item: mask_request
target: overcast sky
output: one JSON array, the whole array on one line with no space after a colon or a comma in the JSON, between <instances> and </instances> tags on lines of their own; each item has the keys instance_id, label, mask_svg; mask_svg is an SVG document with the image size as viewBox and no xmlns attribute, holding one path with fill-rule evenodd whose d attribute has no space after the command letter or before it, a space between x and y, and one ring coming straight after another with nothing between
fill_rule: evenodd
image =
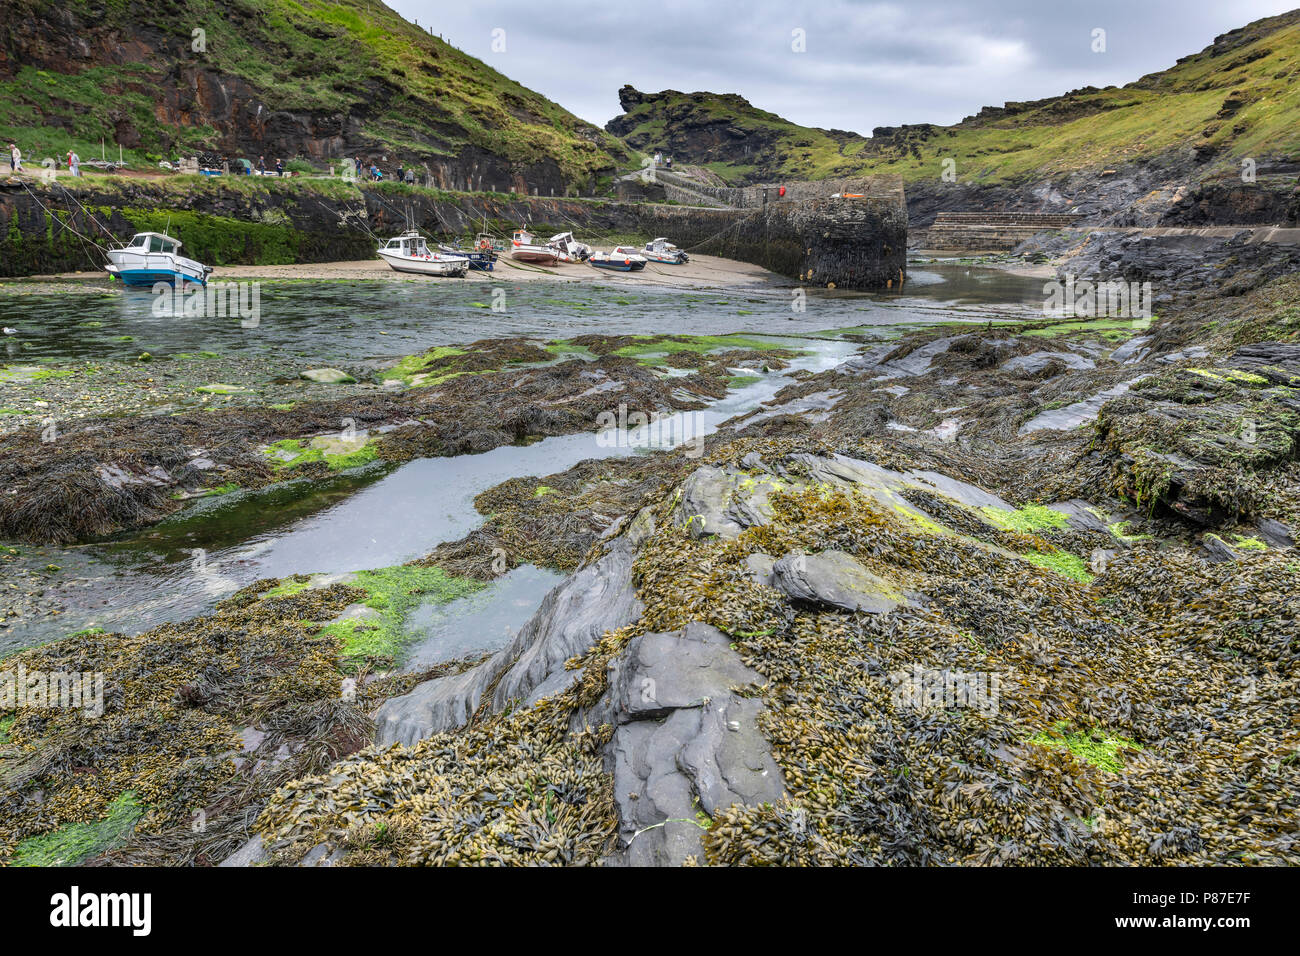
<instances>
[{"instance_id":1,"label":"overcast sky","mask_svg":"<svg viewBox=\"0 0 1300 956\"><path fill-rule=\"evenodd\" d=\"M1258 18L1284 12L1296 3L1267 0L989 0L985 2L826 0L813 3L716 0L653 0L649 2L517 0L388 0L391 7L517 81L600 126L620 112L617 89L627 82L644 92L665 89L740 93L756 105L804 125L869 132L874 127L920 122L952 124L986 105L1050 96L1084 86L1122 85L1205 47L1218 35ZM1093 52L1093 30L1104 29L1105 52ZM493 30L503 30L504 52L493 52ZM794 52L795 30L803 30L805 52Z\"/></svg>"}]
</instances>

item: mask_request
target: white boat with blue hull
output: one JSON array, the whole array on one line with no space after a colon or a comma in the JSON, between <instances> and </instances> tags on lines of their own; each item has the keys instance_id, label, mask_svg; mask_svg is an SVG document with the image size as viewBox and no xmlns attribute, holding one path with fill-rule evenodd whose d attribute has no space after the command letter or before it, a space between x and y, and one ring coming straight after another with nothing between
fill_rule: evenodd
<instances>
[{"instance_id":1,"label":"white boat with blue hull","mask_svg":"<svg viewBox=\"0 0 1300 956\"><path fill-rule=\"evenodd\" d=\"M204 286L213 268L179 255L180 241L165 234L153 232L144 232L135 235L128 243L106 251L110 262L105 268L112 275L127 285L183 284L187 282Z\"/></svg>"},{"instance_id":2,"label":"white boat with blue hull","mask_svg":"<svg viewBox=\"0 0 1300 956\"><path fill-rule=\"evenodd\" d=\"M411 230L391 239L377 252L395 271L434 276L451 276L464 277L469 269L469 260L463 255L451 255L430 251L426 241L417 231Z\"/></svg>"}]
</instances>

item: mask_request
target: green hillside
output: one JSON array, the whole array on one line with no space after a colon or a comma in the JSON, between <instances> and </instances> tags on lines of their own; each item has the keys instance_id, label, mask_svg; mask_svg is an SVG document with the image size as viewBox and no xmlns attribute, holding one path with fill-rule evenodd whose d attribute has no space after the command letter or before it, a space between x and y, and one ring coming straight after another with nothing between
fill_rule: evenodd
<instances>
[{"instance_id":1,"label":"green hillside","mask_svg":"<svg viewBox=\"0 0 1300 956\"><path fill-rule=\"evenodd\" d=\"M160 158L180 148L230 148L231 139L248 143L248 130L223 127L219 111L194 91L199 78L215 76L236 95L254 97L267 111L288 113L301 125L320 130L325 143L337 127L345 149L368 146L411 159L436 159L480 152L513 164L554 163L565 181L576 181L627 162L627 149L612 137L406 20L376 0L177 0L155 3L127 0L18 0L18 13L0 24L0 134L52 152L76 144L85 156L99 156L99 142L122 143L138 158ZM204 51L193 50L195 29L205 30ZM280 146L272 133L266 152Z\"/></svg>"},{"instance_id":2,"label":"green hillside","mask_svg":"<svg viewBox=\"0 0 1300 956\"><path fill-rule=\"evenodd\" d=\"M961 181L1007 184L1082 169L1103 169L1180 150L1213 168L1228 169L1245 157L1261 160L1300 159L1300 10L1259 21L1219 37L1211 46L1167 69L1121 87L1086 88L1048 99L987 108L949 128L925 124L875 130L872 138L802 127L753 106L736 95L649 93L606 127L637 148L671 148L677 161L704 164L731 182L783 178L818 178L876 172L898 173L910 181L939 177L944 159L952 158Z\"/></svg>"}]
</instances>

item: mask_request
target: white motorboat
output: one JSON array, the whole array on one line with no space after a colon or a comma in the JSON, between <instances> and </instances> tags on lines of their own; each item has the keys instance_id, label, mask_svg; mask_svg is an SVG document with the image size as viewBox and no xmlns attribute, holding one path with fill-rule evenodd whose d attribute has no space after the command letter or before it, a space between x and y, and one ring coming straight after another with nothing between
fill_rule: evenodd
<instances>
[{"instance_id":1,"label":"white motorboat","mask_svg":"<svg viewBox=\"0 0 1300 956\"><path fill-rule=\"evenodd\" d=\"M555 265L559 260L559 254L557 250L547 245L536 244L533 236L526 230L522 229L513 233L511 244L511 258L521 261L544 265Z\"/></svg>"},{"instance_id":2,"label":"white motorboat","mask_svg":"<svg viewBox=\"0 0 1300 956\"><path fill-rule=\"evenodd\" d=\"M424 238L417 231L409 231L389 240L377 253L396 271L427 275L464 277L467 273L470 265L468 257L431 251Z\"/></svg>"},{"instance_id":3,"label":"white motorboat","mask_svg":"<svg viewBox=\"0 0 1300 956\"><path fill-rule=\"evenodd\" d=\"M204 286L213 268L179 255L180 241L162 233L144 232L135 235L129 242L107 251L110 262L104 269L127 285L152 285L159 283L175 284L189 282Z\"/></svg>"},{"instance_id":4,"label":"white motorboat","mask_svg":"<svg viewBox=\"0 0 1300 956\"><path fill-rule=\"evenodd\" d=\"M647 260L637 252L626 247L619 247L609 253L595 252L587 259L588 264L594 267L609 270L627 272L638 271L645 268Z\"/></svg>"},{"instance_id":5,"label":"white motorboat","mask_svg":"<svg viewBox=\"0 0 1300 956\"><path fill-rule=\"evenodd\" d=\"M546 244L555 251L560 262L574 263L585 261L593 254L594 250L589 245L576 241L572 232L565 232L552 237Z\"/></svg>"},{"instance_id":6,"label":"white motorboat","mask_svg":"<svg viewBox=\"0 0 1300 956\"><path fill-rule=\"evenodd\" d=\"M688 255L667 239L660 237L648 242L640 252L644 256L650 261L671 264L684 264L689 261Z\"/></svg>"}]
</instances>

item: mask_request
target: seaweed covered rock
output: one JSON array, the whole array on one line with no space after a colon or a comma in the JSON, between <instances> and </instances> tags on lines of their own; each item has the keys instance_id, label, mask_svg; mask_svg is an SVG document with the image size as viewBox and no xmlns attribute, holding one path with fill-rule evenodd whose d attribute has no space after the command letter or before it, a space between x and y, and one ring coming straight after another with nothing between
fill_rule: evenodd
<instances>
[{"instance_id":1,"label":"seaweed covered rock","mask_svg":"<svg viewBox=\"0 0 1300 956\"><path fill-rule=\"evenodd\" d=\"M794 552L775 562L772 570L773 584L794 600L876 614L884 613L898 606L903 597L893 584L867 570L850 555L839 551L826 551L810 555Z\"/></svg>"},{"instance_id":2,"label":"seaweed covered rock","mask_svg":"<svg viewBox=\"0 0 1300 956\"><path fill-rule=\"evenodd\" d=\"M675 520L697 537L709 536L734 537L745 528L764 523L770 511L767 504L770 494L783 486L782 480L774 476L757 476L704 464L697 469L682 486Z\"/></svg>"}]
</instances>

